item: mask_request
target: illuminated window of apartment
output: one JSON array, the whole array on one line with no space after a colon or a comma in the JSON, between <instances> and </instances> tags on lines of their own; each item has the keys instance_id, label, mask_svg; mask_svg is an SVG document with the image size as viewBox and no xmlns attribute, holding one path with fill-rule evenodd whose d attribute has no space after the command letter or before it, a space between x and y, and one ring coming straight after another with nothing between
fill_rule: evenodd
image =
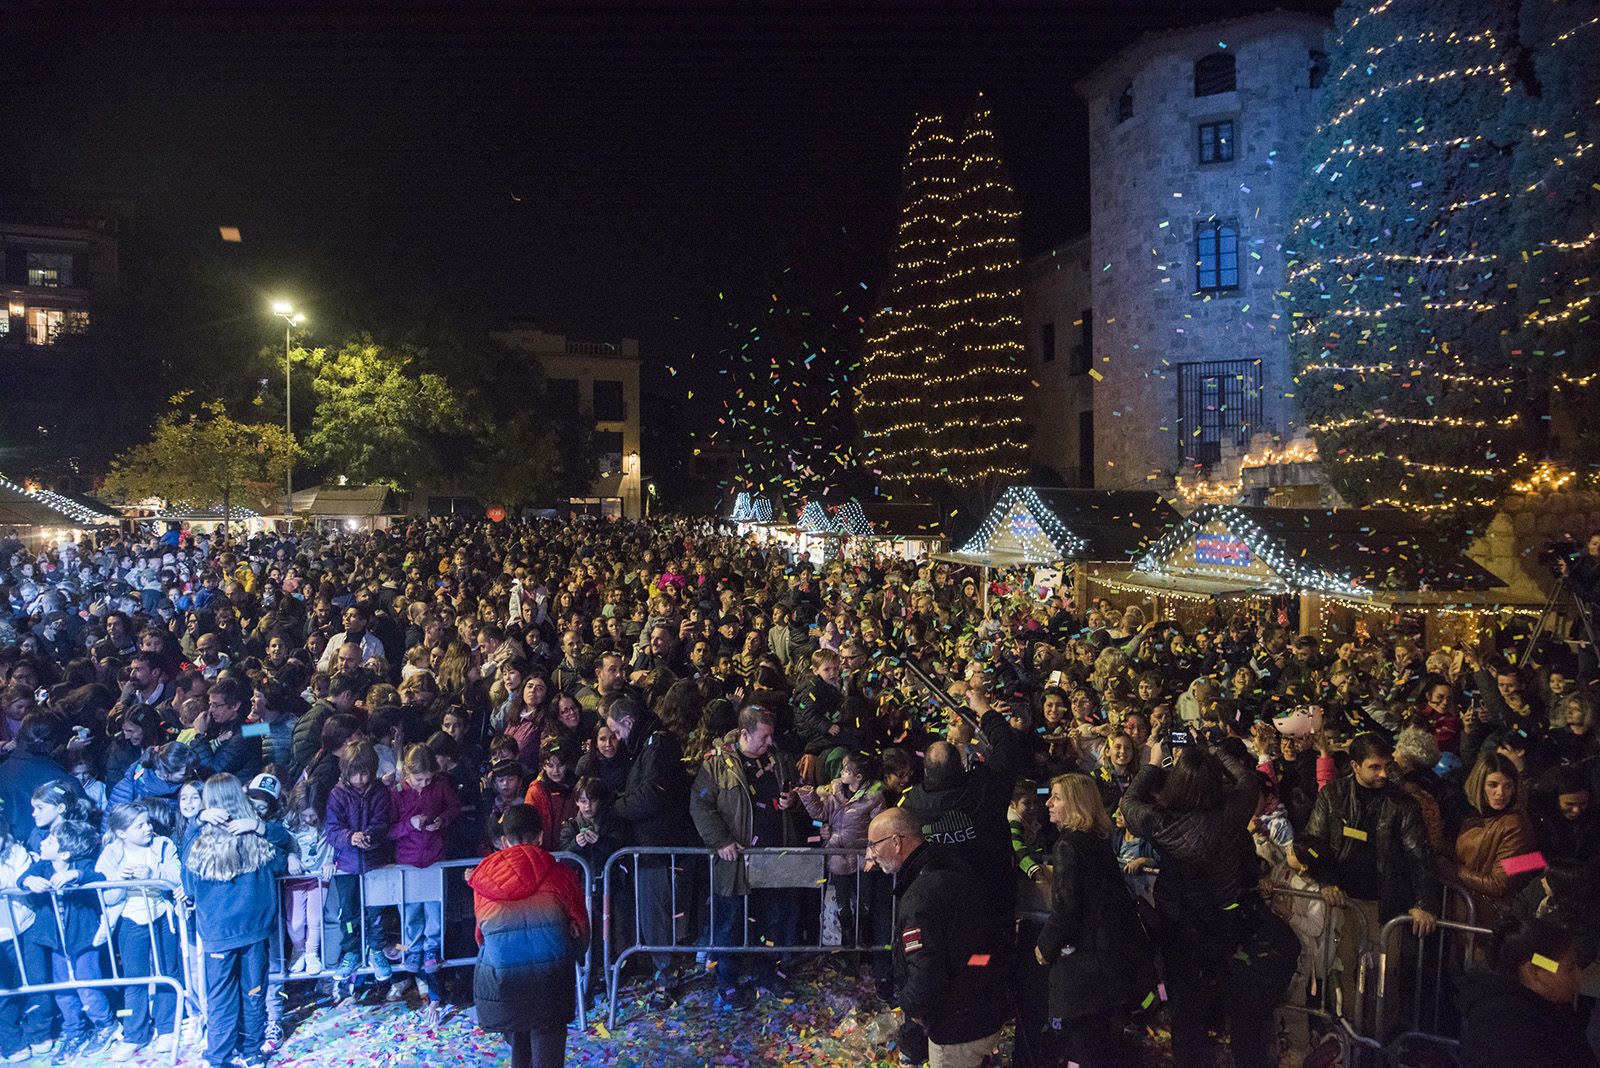
<instances>
[{"instance_id":1,"label":"illuminated window of apartment","mask_svg":"<svg viewBox=\"0 0 1600 1068\"><path fill-rule=\"evenodd\" d=\"M39 287L70 287L74 285L73 259L72 254L64 253L33 252L27 252L27 285Z\"/></svg>"},{"instance_id":2,"label":"illuminated window of apartment","mask_svg":"<svg viewBox=\"0 0 1600 1068\"><path fill-rule=\"evenodd\" d=\"M37 345L52 345L63 331L84 328L88 321L87 313L59 309L29 308L25 317L29 343Z\"/></svg>"}]
</instances>

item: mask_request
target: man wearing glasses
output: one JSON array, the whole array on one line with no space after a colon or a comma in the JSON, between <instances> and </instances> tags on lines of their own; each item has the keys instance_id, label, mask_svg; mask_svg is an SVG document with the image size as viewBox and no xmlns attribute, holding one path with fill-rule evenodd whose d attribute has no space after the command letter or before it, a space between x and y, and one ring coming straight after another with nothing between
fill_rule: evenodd
<instances>
[{"instance_id":1,"label":"man wearing glasses","mask_svg":"<svg viewBox=\"0 0 1600 1068\"><path fill-rule=\"evenodd\" d=\"M867 863L896 876L896 925L893 954L896 1000L907 1018L897 1042L901 1065L920 1065L925 1047L931 1068L978 1068L998 1045L1007 1015L997 947L989 944L989 925L971 922L985 910L968 879L939 845L925 841L919 820L904 808L890 808L875 816L868 828Z\"/></svg>"}]
</instances>

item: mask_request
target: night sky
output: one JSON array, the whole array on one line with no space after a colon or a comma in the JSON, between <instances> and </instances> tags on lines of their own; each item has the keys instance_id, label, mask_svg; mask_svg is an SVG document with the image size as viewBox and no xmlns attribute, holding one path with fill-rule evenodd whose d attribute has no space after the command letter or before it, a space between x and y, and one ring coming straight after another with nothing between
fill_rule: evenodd
<instances>
[{"instance_id":1,"label":"night sky","mask_svg":"<svg viewBox=\"0 0 1600 1068\"><path fill-rule=\"evenodd\" d=\"M486 7L261 3L205 6L7 5L8 58L0 68L4 179L113 193L133 202L135 229L180 252L219 255L218 225L240 226L245 245L225 252L262 294L285 292L324 318L357 290L441 301L484 325L518 315L572 337L642 336L654 387L665 388L664 365L725 346L728 320L758 313L775 292L786 306L858 311L887 273L905 136L918 109L966 110L978 90L986 91L1022 203L1025 252L1038 252L1086 229L1085 119L1072 83L1141 32L1283 7L1328 14L1329 1L1067 0L1047 4L697 5Z\"/></svg>"}]
</instances>

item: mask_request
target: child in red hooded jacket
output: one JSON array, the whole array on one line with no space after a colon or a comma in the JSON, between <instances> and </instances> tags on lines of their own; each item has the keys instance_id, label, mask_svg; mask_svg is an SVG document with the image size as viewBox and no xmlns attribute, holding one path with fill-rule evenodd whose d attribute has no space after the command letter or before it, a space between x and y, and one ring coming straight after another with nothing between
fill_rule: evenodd
<instances>
[{"instance_id":1,"label":"child in red hooded jacket","mask_svg":"<svg viewBox=\"0 0 1600 1068\"><path fill-rule=\"evenodd\" d=\"M474 997L479 1028L504 1033L512 1046L512 1068L559 1068L564 1062L565 1032L577 1010L573 969L588 939L588 922L584 892L576 875L538 845L544 831L538 810L524 803L509 806L501 820L500 849L471 871L467 881L474 891L480 957L474 973Z\"/></svg>"}]
</instances>

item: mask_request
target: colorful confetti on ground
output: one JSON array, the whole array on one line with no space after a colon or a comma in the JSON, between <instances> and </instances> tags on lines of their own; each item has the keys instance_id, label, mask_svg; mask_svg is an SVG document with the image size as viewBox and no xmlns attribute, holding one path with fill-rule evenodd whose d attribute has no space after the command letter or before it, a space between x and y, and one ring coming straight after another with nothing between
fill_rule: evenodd
<instances>
[{"instance_id":1,"label":"colorful confetti on ground","mask_svg":"<svg viewBox=\"0 0 1600 1068\"><path fill-rule=\"evenodd\" d=\"M659 1013L646 1010L637 996L620 998L617 1028L605 1029L603 1007L591 1015L585 1033L569 1032L566 1065L617 1068L714 1065L720 1068L755 1068L759 1066L822 1068L888 1068L886 1045L896 1026L895 1016L872 994L872 983L839 977L809 981L796 979L792 996L761 994L748 1010L717 1009L709 983L701 982L684 988L678 1005ZM376 1068L423 1065L433 1068L482 1068L509 1063L509 1049L499 1035L478 1031L467 1005L447 1012L437 1028L428 1029L418 1001L363 1004L289 1012L285 1021L292 1027L282 1051L270 1062L277 1068ZM147 1055L129 1063L145 1068L171 1063L169 1057ZM188 1052L182 1065L203 1065L199 1051Z\"/></svg>"}]
</instances>

